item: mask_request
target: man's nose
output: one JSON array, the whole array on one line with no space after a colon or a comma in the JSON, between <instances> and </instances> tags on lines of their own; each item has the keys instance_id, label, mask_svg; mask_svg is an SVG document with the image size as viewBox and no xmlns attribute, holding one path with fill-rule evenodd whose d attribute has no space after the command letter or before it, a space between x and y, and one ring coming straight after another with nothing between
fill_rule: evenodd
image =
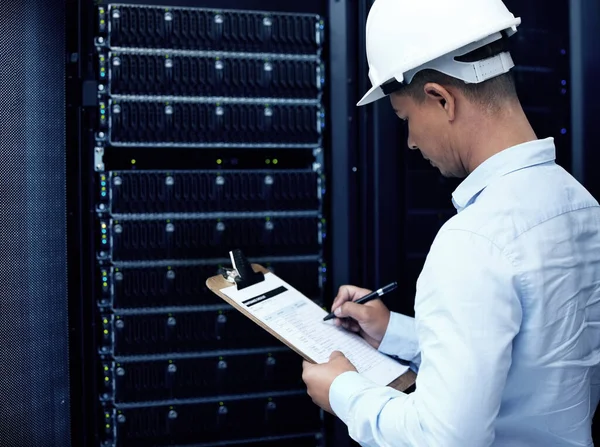
<instances>
[{"instance_id":1,"label":"man's nose","mask_svg":"<svg viewBox=\"0 0 600 447\"><path fill-rule=\"evenodd\" d=\"M411 138L409 134L407 141L408 148L412 150L417 150L418 148L418 146Z\"/></svg>"}]
</instances>

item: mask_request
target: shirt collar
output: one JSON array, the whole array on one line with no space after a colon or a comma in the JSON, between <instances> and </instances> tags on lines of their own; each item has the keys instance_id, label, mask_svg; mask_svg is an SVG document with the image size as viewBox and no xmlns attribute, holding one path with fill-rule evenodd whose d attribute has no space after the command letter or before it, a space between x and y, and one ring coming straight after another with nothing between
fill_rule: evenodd
<instances>
[{"instance_id":1,"label":"shirt collar","mask_svg":"<svg viewBox=\"0 0 600 447\"><path fill-rule=\"evenodd\" d=\"M554 139L551 137L545 139L537 140L517 145L504 150L494 155L485 161L474 170L455 190L452 195L452 202L459 213L461 211L473 202L477 195L487 187L493 180L518 170L536 165L554 161L556 157L556 152L554 143Z\"/></svg>"}]
</instances>

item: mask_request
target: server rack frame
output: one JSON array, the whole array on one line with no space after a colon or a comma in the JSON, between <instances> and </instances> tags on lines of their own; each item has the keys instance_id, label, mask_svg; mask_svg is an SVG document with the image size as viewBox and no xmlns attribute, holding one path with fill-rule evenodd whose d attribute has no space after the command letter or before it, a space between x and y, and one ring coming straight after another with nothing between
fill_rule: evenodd
<instances>
[{"instance_id":1,"label":"server rack frame","mask_svg":"<svg viewBox=\"0 0 600 447\"><path fill-rule=\"evenodd\" d=\"M88 150L92 146L90 132L96 119L96 84L92 75L94 55L93 47L95 7L109 2L100 2L96 5L80 0L67 0L68 43L67 64L68 161L69 189L69 235L70 283L69 294L71 349L73 362L71 381L73 392L72 432L74 445L98 445L99 439L95 429L98 415L94 409L97 393L93 384L97 382L97 363L93 357L96 345L94 315L95 303L90 298L90 291L94 286L95 264L92 250L95 219L95 188L90 180L95 155ZM354 220L357 210L353 199L358 189L356 172L358 148L353 137L352 119L356 116L354 105L357 99L355 68L355 58L350 56L356 49L356 38L350 31L356 13L346 1L333 0L321 3L325 15L329 17L328 47L334 46L341 51L325 56L341 70L328 71L328 106L339 112L328 118L330 152L328 166L336 165L337 169L330 173L331 209L330 231L332 242L329 253L336 252L336 261L329 267L331 290L344 283L356 282L358 267L355 242L358 229ZM337 424L336 429L327 431L328 440L336 439L336 444L347 442L345 430ZM279 2L264 0L262 10L281 10ZM177 6L193 6L194 2L178 1ZM206 5L222 7L221 3L208 0ZM166 2L146 1L143 4L163 4Z\"/></svg>"}]
</instances>

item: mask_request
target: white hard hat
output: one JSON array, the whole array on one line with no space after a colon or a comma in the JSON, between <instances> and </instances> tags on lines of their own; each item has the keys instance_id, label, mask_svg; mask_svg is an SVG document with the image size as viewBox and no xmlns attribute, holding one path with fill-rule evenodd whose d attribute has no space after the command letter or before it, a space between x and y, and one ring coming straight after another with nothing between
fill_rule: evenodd
<instances>
[{"instance_id":1,"label":"white hard hat","mask_svg":"<svg viewBox=\"0 0 600 447\"><path fill-rule=\"evenodd\" d=\"M384 97L392 91L386 84L393 86L410 83L417 72L427 68L436 70L469 83L479 83L509 71L514 65L510 53L504 52L482 61L470 62L458 62L454 58L468 53L502 37L502 32L509 36L515 33L522 20L509 11L501 0L375 0L367 18L366 31L366 47L370 79L372 87L359 102L358 106L368 104Z\"/></svg>"}]
</instances>

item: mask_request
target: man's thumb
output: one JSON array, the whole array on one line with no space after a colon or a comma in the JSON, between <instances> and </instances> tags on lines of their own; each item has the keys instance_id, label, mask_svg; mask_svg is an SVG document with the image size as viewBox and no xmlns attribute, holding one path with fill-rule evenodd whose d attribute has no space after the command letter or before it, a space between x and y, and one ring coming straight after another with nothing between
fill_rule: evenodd
<instances>
[{"instance_id":1,"label":"man's thumb","mask_svg":"<svg viewBox=\"0 0 600 447\"><path fill-rule=\"evenodd\" d=\"M344 354L340 351L336 351L338 350L334 351L333 351L330 356L330 360L331 360L338 357L344 357Z\"/></svg>"},{"instance_id":2,"label":"man's thumb","mask_svg":"<svg viewBox=\"0 0 600 447\"><path fill-rule=\"evenodd\" d=\"M363 305L348 301L343 304L334 311L335 316L341 318L350 317L358 321L362 321L366 320L367 316L368 309Z\"/></svg>"}]
</instances>

